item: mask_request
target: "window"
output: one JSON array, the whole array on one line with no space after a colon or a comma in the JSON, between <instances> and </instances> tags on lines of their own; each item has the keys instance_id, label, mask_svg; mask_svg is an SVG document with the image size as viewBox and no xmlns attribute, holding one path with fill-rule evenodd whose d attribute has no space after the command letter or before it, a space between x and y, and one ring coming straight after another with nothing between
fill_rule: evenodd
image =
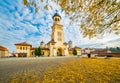
<instances>
[{"instance_id":1,"label":"window","mask_svg":"<svg viewBox=\"0 0 120 83\"><path fill-rule=\"evenodd\" d=\"M57 20L59 21L59 17Z\"/></svg>"},{"instance_id":2,"label":"window","mask_svg":"<svg viewBox=\"0 0 120 83\"><path fill-rule=\"evenodd\" d=\"M57 18L55 18L55 21L57 21Z\"/></svg>"},{"instance_id":3,"label":"window","mask_svg":"<svg viewBox=\"0 0 120 83\"><path fill-rule=\"evenodd\" d=\"M56 21L60 21L60 19L58 18L53 19Z\"/></svg>"},{"instance_id":4,"label":"window","mask_svg":"<svg viewBox=\"0 0 120 83\"><path fill-rule=\"evenodd\" d=\"M62 33L60 32L57 33L58 37L58 41L62 41Z\"/></svg>"}]
</instances>

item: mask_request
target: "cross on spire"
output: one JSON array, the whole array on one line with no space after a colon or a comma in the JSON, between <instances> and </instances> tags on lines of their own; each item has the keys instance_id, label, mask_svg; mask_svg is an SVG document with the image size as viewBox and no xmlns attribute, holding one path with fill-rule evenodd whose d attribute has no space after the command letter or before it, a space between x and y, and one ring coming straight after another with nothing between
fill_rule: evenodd
<instances>
[{"instance_id":1,"label":"cross on spire","mask_svg":"<svg viewBox=\"0 0 120 83\"><path fill-rule=\"evenodd\" d=\"M56 11L57 14L58 12L58 10L54 10Z\"/></svg>"}]
</instances>

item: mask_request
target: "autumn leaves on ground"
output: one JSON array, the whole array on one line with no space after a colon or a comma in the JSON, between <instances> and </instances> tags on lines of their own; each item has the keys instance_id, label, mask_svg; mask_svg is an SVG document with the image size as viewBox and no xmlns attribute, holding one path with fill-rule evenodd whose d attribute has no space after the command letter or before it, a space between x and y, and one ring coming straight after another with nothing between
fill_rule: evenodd
<instances>
[{"instance_id":1,"label":"autumn leaves on ground","mask_svg":"<svg viewBox=\"0 0 120 83\"><path fill-rule=\"evenodd\" d=\"M39 69L36 71L33 69L37 66L33 66L35 67L28 70L24 70L26 71L23 73L16 74L12 77L10 82L13 83L120 83L120 59L118 58L89 58L77 58L76 56L76 58L69 60L68 60L64 63L57 65L48 69L47 71L43 72L39 71L42 69Z\"/></svg>"}]
</instances>

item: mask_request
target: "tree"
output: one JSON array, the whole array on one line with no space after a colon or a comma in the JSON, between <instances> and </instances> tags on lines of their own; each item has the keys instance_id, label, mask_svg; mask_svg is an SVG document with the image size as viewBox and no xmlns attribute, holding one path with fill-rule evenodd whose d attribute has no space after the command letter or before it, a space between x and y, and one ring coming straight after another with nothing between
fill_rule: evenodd
<instances>
[{"instance_id":1,"label":"tree","mask_svg":"<svg viewBox=\"0 0 120 83\"><path fill-rule=\"evenodd\" d=\"M77 55L77 50L75 48L73 51L73 55Z\"/></svg>"},{"instance_id":2,"label":"tree","mask_svg":"<svg viewBox=\"0 0 120 83\"><path fill-rule=\"evenodd\" d=\"M120 51L120 48L118 47L115 48L117 49L115 50Z\"/></svg>"},{"instance_id":3,"label":"tree","mask_svg":"<svg viewBox=\"0 0 120 83\"><path fill-rule=\"evenodd\" d=\"M35 49L35 55L38 56L42 56L41 52L41 48L39 47Z\"/></svg>"},{"instance_id":4,"label":"tree","mask_svg":"<svg viewBox=\"0 0 120 83\"><path fill-rule=\"evenodd\" d=\"M23 0L24 4L25 5L29 7L31 5L35 7L35 10L37 13L40 8L38 2L46 2L46 6L45 4L44 9L48 10L50 7L51 9L53 8L52 4L49 4L50 1L56 2L61 8L61 9L65 11L65 12L69 17L71 20L71 24L75 23L75 24L79 26L82 33L84 37L88 37L91 38L107 32L110 33L120 34L120 27L119 29L120 25L119 26L120 22L120 1L118 0Z\"/></svg>"},{"instance_id":5,"label":"tree","mask_svg":"<svg viewBox=\"0 0 120 83\"><path fill-rule=\"evenodd\" d=\"M120 47L116 47L112 48L109 48L110 51L115 52L120 52Z\"/></svg>"}]
</instances>

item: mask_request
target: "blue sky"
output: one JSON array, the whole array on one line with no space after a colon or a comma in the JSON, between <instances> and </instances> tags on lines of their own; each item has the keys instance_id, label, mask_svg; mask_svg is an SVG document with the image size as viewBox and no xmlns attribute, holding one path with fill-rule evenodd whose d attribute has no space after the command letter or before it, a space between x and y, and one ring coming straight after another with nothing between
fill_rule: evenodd
<instances>
[{"instance_id":1,"label":"blue sky","mask_svg":"<svg viewBox=\"0 0 120 83\"><path fill-rule=\"evenodd\" d=\"M29 8L24 6L22 3L22 0L10 0L12 1L6 0L1 0L0 3L0 45L7 47L10 51L10 52L15 51L15 45L13 44L25 41L26 41L34 46L33 47L39 46L39 45L42 40L46 43L50 41L51 31L51 27L53 23L52 17L56 11L57 9L62 18L61 23L64 26L65 42L67 42L70 40L74 41L73 42L73 46L79 46L84 48L87 47L98 47L115 46L120 46L120 35L108 34L104 34L103 37L96 37L91 39L87 38L83 38L82 34L80 32L79 28L75 23L71 24L69 23L70 21L69 16L66 15L61 9L58 5L53 2L48 3L51 4L52 4L53 8L52 10L45 10L43 7L45 3L39 3L40 7L40 9L37 14L36 12L35 14L34 7L30 6Z\"/></svg>"}]
</instances>

